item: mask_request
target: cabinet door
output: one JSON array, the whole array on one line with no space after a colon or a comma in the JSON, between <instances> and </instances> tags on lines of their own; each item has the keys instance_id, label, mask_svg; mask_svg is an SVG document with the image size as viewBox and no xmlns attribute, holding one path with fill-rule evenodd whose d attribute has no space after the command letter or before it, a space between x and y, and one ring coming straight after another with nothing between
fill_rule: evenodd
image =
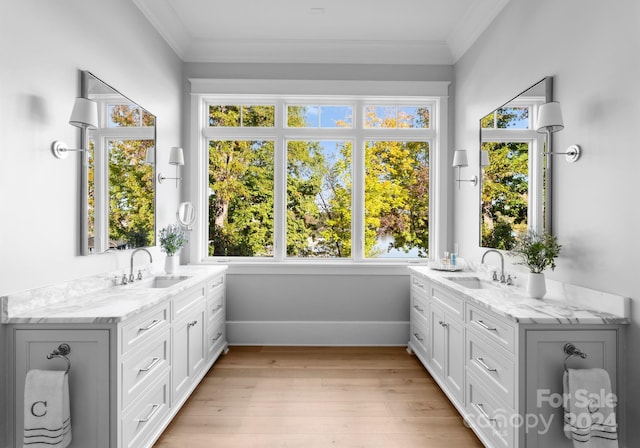
<instances>
[{"instance_id":1,"label":"cabinet door","mask_svg":"<svg viewBox=\"0 0 640 448\"><path fill-rule=\"evenodd\" d=\"M60 358L47 359L47 355L64 343L70 345L71 351L68 357L71 363L69 374L69 387L71 418L72 442L70 447L84 448L88 447L105 448L110 447L110 405L109 330L46 330L16 329L14 345L15 353L15 381L14 385L15 403L15 446L23 446L24 412L24 396L25 376L30 369L53 370L66 370L66 362Z\"/></svg>"},{"instance_id":2,"label":"cabinet door","mask_svg":"<svg viewBox=\"0 0 640 448\"><path fill-rule=\"evenodd\" d=\"M446 362L446 333L444 323L445 319L445 315L443 310L433 304L431 304L429 312L430 319L429 323L430 331L430 347L430 365L433 369L433 373L440 377L441 380L444 380L446 373L445 374Z\"/></svg>"},{"instance_id":3,"label":"cabinet door","mask_svg":"<svg viewBox=\"0 0 640 448\"><path fill-rule=\"evenodd\" d=\"M193 377L203 366L205 362L204 333L204 321L205 313L204 306L200 306L200 308L194 311L185 318L173 324L172 369L172 405L178 401L186 391L190 389Z\"/></svg>"},{"instance_id":4,"label":"cabinet door","mask_svg":"<svg viewBox=\"0 0 640 448\"><path fill-rule=\"evenodd\" d=\"M464 332L462 324L453 319L445 319L446 346L447 355L446 359L445 378L446 383L452 393L462 404L464 391L464 367L465 363L464 348Z\"/></svg>"},{"instance_id":5,"label":"cabinet door","mask_svg":"<svg viewBox=\"0 0 640 448\"><path fill-rule=\"evenodd\" d=\"M587 354L585 359L577 357L568 361L568 368L604 368L610 375L613 393L617 393L617 330L558 330L556 331L526 331L526 413L529 420L539 422L537 427L529 428L525 435L527 448L542 448L546 447L569 448L573 446L572 441L565 437L563 431L563 410L561 402L563 387L564 362L567 355L562 351L565 343L573 343L578 349Z\"/></svg>"}]
</instances>

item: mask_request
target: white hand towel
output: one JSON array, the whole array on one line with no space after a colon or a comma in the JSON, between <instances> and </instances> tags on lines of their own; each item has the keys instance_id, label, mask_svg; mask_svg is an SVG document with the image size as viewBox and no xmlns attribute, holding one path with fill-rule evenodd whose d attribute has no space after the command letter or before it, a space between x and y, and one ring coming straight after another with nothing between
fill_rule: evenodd
<instances>
[{"instance_id":1,"label":"white hand towel","mask_svg":"<svg viewBox=\"0 0 640 448\"><path fill-rule=\"evenodd\" d=\"M563 375L564 397L564 431L567 438L572 439L574 448L618 448L617 425L615 415L616 397L612 394L609 374L604 369L568 369Z\"/></svg>"},{"instance_id":2,"label":"white hand towel","mask_svg":"<svg viewBox=\"0 0 640 448\"><path fill-rule=\"evenodd\" d=\"M26 376L24 396L24 448L67 447L71 442L71 430L68 375L63 371L30 370Z\"/></svg>"}]
</instances>

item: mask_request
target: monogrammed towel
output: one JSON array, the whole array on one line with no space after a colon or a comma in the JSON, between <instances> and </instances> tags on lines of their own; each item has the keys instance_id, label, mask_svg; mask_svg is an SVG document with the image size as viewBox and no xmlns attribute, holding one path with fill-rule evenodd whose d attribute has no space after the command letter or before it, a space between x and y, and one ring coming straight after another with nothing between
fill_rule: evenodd
<instances>
[{"instance_id":1,"label":"monogrammed towel","mask_svg":"<svg viewBox=\"0 0 640 448\"><path fill-rule=\"evenodd\" d=\"M26 375L24 398L24 448L67 447L71 441L71 430L68 373L61 371L31 370Z\"/></svg>"},{"instance_id":2,"label":"monogrammed towel","mask_svg":"<svg viewBox=\"0 0 640 448\"><path fill-rule=\"evenodd\" d=\"M604 369L567 369L563 375L564 397L564 431L566 436L573 441L573 446L577 448L618 448L617 426L615 412L617 400L611 389L610 377Z\"/></svg>"}]
</instances>

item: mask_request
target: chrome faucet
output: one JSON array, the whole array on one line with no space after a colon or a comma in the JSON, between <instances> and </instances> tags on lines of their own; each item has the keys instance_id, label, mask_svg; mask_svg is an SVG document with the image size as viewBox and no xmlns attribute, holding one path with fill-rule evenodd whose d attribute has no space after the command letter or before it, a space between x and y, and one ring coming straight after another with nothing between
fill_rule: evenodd
<instances>
[{"instance_id":1,"label":"chrome faucet","mask_svg":"<svg viewBox=\"0 0 640 448\"><path fill-rule=\"evenodd\" d=\"M129 282L134 282L135 278L133 272L133 263L135 254L140 251L144 251L145 252L149 255L150 263L153 263L153 259L151 253L145 248L137 248L131 253L130 264L130 269Z\"/></svg>"},{"instance_id":2,"label":"chrome faucet","mask_svg":"<svg viewBox=\"0 0 640 448\"><path fill-rule=\"evenodd\" d=\"M483 254L481 259L481 263L484 264L484 260L487 254L492 252L496 253L500 256L501 262L501 268L500 283L505 283L504 266L504 257L502 253L497 250L493 249L489 249ZM493 276L493 280L498 280L496 273L494 272Z\"/></svg>"}]
</instances>

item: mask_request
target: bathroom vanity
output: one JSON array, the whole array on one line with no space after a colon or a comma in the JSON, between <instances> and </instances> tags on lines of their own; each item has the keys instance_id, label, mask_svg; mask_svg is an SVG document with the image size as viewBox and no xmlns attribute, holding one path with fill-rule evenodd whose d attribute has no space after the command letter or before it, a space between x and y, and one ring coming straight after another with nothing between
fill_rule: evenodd
<instances>
[{"instance_id":1,"label":"bathroom vanity","mask_svg":"<svg viewBox=\"0 0 640 448\"><path fill-rule=\"evenodd\" d=\"M623 398L622 360L622 333L628 321L628 299L568 285L554 284L543 301L524 297L521 289L485 280L475 273L440 272L424 267L411 267L410 272L410 339L408 347L419 359L485 445L494 448L518 448L571 447L573 443L563 434L562 381L564 368L603 368L609 373L613 392ZM620 399L616 410L620 433L624 426L624 403ZM587 357L570 356L565 351L566 344L572 344ZM607 311L597 310L597 303L605 304Z\"/></svg>"},{"instance_id":2,"label":"bathroom vanity","mask_svg":"<svg viewBox=\"0 0 640 448\"><path fill-rule=\"evenodd\" d=\"M11 446L22 446L24 376L31 369L67 369L66 359L54 355L61 344L68 344L70 351L68 355L73 447L118 448L134 448L151 447L218 357L227 350L225 326L225 309L226 267L182 266L176 275L152 277L126 285L113 286L113 277L101 279L104 287L95 287L96 279L75 282L2 298L2 322L8 326L11 361L9 380L12 388L9 399L14 419L9 428Z\"/></svg>"}]
</instances>

